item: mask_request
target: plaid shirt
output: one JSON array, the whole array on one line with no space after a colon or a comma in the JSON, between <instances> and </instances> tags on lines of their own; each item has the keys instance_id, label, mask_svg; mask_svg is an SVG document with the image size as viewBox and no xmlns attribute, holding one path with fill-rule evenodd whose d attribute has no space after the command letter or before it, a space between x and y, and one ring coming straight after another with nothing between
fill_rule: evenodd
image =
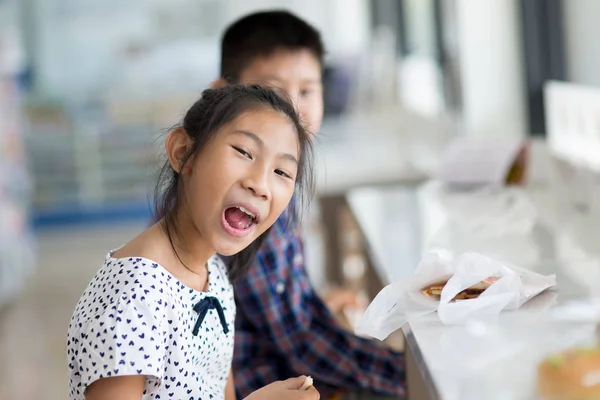
<instances>
[{"instance_id":1,"label":"plaid shirt","mask_svg":"<svg viewBox=\"0 0 600 400\"><path fill-rule=\"evenodd\" d=\"M277 380L282 380L303 374L312 376L323 399L341 390L368 391L385 395L405 396L405 367L403 354L391 350L378 343L360 338L348 332L341 327L312 288L305 267L302 241L297 230L286 230L288 208L275 224L258 254L257 261L246 276L240 278L234 283L237 308L235 348L233 366L236 388L239 398L243 398L255 390Z\"/></svg>"}]
</instances>

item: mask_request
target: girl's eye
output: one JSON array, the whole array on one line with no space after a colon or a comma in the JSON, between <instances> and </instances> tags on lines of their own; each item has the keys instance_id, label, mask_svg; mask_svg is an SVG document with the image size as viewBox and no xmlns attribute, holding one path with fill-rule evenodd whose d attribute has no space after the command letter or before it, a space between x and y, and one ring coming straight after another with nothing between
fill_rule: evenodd
<instances>
[{"instance_id":1,"label":"girl's eye","mask_svg":"<svg viewBox=\"0 0 600 400\"><path fill-rule=\"evenodd\" d=\"M287 178L292 179L290 175L279 169L275 170L275 172L276 174Z\"/></svg>"},{"instance_id":2,"label":"girl's eye","mask_svg":"<svg viewBox=\"0 0 600 400\"><path fill-rule=\"evenodd\" d=\"M249 153L242 149L235 146L232 146L235 150L245 157L251 159L251 157Z\"/></svg>"}]
</instances>

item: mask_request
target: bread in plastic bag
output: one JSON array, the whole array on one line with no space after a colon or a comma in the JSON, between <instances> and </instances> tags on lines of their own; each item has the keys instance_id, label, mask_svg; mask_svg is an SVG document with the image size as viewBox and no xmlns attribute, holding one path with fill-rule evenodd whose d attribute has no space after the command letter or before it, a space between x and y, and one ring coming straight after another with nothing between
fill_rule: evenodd
<instances>
[{"instance_id":1,"label":"bread in plastic bag","mask_svg":"<svg viewBox=\"0 0 600 400\"><path fill-rule=\"evenodd\" d=\"M556 285L555 275L544 276L531 271L507 265L478 253L466 253L451 261L447 261L434 254L429 254L424 257L413 276L388 285L374 299L356 325L357 334L370 336L382 340L410 320L436 311L442 323L449 325L458 325L466 323L472 318L495 317L503 310L516 309L541 292ZM488 277L500 278L477 298L459 301L452 301L457 294ZM420 291L427 285L449 277L442 291L440 301L431 300Z\"/></svg>"}]
</instances>

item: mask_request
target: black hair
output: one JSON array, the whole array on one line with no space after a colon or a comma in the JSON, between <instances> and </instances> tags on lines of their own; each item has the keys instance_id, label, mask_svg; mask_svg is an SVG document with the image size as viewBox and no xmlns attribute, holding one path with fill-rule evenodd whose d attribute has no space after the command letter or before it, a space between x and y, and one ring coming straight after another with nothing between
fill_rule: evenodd
<instances>
[{"instance_id":1,"label":"black hair","mask_svg":"<svg viewBox=\"0 0 600 400\"><path fill-rule=\"evenodd\" d=\"M186 113L181 124L173 129L183 129L191 139L192 144L180 162L181 168L196 156L200 156L204 148L217 134L222 127L246 112L264 109L269 109L279 112L288 118L298 135L300 157L296 178L294 199L293 203L307 205L314 188L314 181L310 135L302 124L298 115L290 101L274 91L257 85L228 85L220 88L204 90L201 96ZM185 189L180 174L174 170L167 159L161 168L155 189L155 220L160 223L170 241L172 247L179 260L183 263L176 248L174 241L179 240L175 218L181 203L179 196ZM256 257L257 252L271 228L269 229L242 251L228 258L229 275L232 280L246 272ZM292 216L297 213L293 209Z\"/></svg>"},{"instance_id":2,"label":"black hair","mask_svg":"<svg viewBox=\"0 0 600 400\"><path fill-rule=\"evenodd\" d=\"M288 11L280 10L258 12L245 16L233 23L225 30L221 44L221 77L230 82L238 82L242 71L253 61L258 57L271 55L278 50L309 50L318 60L322 66L325 52L320 33L311 25Z\"/></svg>"}]
</instances>

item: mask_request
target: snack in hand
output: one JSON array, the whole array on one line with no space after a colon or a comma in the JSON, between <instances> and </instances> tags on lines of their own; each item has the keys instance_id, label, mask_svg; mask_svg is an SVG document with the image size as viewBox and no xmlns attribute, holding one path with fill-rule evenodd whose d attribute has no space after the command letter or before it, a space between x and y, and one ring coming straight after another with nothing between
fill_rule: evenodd
<instances>
[{"instance_id":1,"label":"snack in hand","mask_svg":"<svg viewBox=\"0 0 600 400\"><path fill-rule=\"evenodd\" d=\"M307 390L311 387L313 386L313 381L312 377L308 376L307 376L303 384L300 388L299 390Z\"/></svg>"},{"instance_id":2,"label":"snack in hand","mask_svg":"<svg viewBox=\"0 0 600 400\"><path fill-rule=\"evenodd\" d=\"M476 298L500 278L498 277L489 277L462 291L455 296L451 301L472 299ZM424 295L434 300L440 301L442 291L449 279L447 279L440 282L429 285L421 290Z\"/></svg>"},{"instance_id":3,"label":"snack in hand","mask_svg":"<svg viewBox=\"0 0 600 400\"><path fill-rule=\"evenodd\" d=\"M538 378L537 385L539 395L546 400L595 400L600 399L600 347L588 347L586 348L577 348L547 357L538 367Z\"/></svg>"}]
</instances>

